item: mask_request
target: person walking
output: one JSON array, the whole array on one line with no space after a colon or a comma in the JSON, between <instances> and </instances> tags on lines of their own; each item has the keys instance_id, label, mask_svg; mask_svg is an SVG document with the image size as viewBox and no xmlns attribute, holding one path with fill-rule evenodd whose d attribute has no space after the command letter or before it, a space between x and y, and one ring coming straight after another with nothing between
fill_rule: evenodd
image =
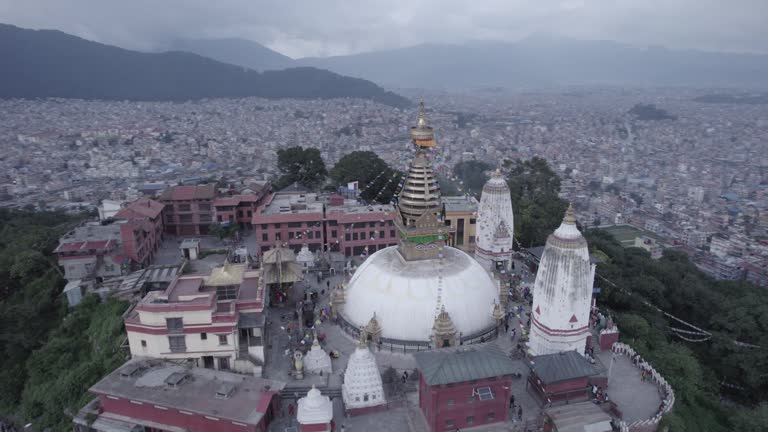
<instances>
[{"instance_id":1,"label":"person walking","mask_svg":"<svg viewBox=\"0 0 768 432\"><path fill-rule=\"evenodd\" d=\"M522 421L523 415L522 406L519 406L518 409L518 417L519 421Z\"/></svg>"},{"instance_id":2,"label":"person walking","mask_svg":"<svg viewBox=\"0 0 768 432\"><path fill-rule=\"evenodd\" d=\"M512 395L510 397L510 408L513 408L515 405L515 397L516 396Z\"/></svg>"}]
</instances>

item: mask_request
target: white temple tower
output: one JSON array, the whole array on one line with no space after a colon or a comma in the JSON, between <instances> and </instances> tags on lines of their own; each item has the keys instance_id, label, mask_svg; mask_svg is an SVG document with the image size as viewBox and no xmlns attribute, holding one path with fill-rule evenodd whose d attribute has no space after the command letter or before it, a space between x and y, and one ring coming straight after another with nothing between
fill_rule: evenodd
<instances>
[{"instance_id":1,"label":"white temple tower","mask_svg":"<svg viewBox=\"0 0 768 432\"><path fill-rule=\"evenodd\" d=\"M316 332L314 335L314 340L311 348L304 358L304 367L307 372L315 374L332 374L332 362L329 354L324 351L320 345Z\"/></svg>"},{"instance_id":2,"label":"white temple tower","mask_svg":"<svg viewBox=\"0 0 768 432\"><path fill-rule=\"evenodd\" d=\"M333 405L328 396L325 396L317 389L313 385L305 397L298 400L297 420L301 427L300 432L317 431L328 432L332 430L333 409Z\"/></svg>"},{"instance_id":3,"label":"white temple tower","mask_svg":"<svg viewBox=\"0 0 768 432\"><path fill-rule=\"evenodd\" d=\"M366 410L386 404L381 376L373 353L368 349L365 332L361 330L361 336L357 349L350 355L344 375L344 381L342 385L342 398L347 412L359 410Z\"/></svg>"},{"instance_id":4,"label":"white temple tower","mask_svg":"<svg viewBox=\"0 0 768 432\"><path fill-rule=\"evenodd\" d=\"M558 229L548 237L540 262L534 285L529 346L532 355L540 355L574 350L584 355L586 341L589 331L589 317L595 271L595 267L590 261L587 242L577 228L573 209L569 206L563 221Z\"/></svg>"},{"instance_id":5,"label":"white temple tower","mask_svg":"<svg viewBox=\"0 0 768 432\"><path fill-rule=\"evenodd\" d=\"M497 169L483 187L478 212L476 231L475 258L486 270L491 271L496 267L496 263L502 263L505 269L509 268L512 255L514 228L514 218L509 188L501 172Z\"/></svg>"}]
</instances>

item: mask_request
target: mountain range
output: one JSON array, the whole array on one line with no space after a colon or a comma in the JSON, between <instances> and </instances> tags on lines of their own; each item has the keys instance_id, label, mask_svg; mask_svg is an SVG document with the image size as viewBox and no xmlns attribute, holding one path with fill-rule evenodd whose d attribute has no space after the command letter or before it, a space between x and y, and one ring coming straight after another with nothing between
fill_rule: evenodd
<instances>
[{"instance_id":1,"label":"mountain range","mask_svg":"<svg viewBox=\"0 0 768 432\"><path fill-rule=\"evenodd\" d=\"M768 55L726 53L667 49L663 47L641 47L609 41L578 40L544 35L535 35L516 42L473 42L462 44L426 44L405 48L333 57L291 59L254 42L228 39L186 42L181 48L222 61L256 69L266 69L296 66L311 66L329 70L340 74L367 79L389 87L409 88L458 89L493 87L517 88L574 85L664 86L768 88Z\"/></svg>"},{"instance_id":2,"label":"mountain range","mask_svg":"<svg viewBox=\"0 0 768 432\"><path fill-rule=\"evenodd\" d=\"M410 106L410 101L367 80L342 76L329 71L305 66L276 71L259 72L245 67L224 63L195 54L177 51L158 53L142 53L90 41L55 30L30 30L0 23L0 58L4 61L0 71L0 98L21 98L52 97L119 100L164 100L179 101L202 98L258 96L268 98L327 98L352 97L369 99L397 107Z\"/></svg>"},{"instance_id":3,"label":"mountain range","mask_svg":"<svg viewBox=\"0 0 768 432\"><path fill-rule=\"evenodd\" d=\"M306 58L297 60L297 64L322 68L346 75L368 79L386 86L401 87L459 89L501 86L509 88L572 85L667 86L714 87L768 87L768 55L726 53L668 49L661 47L642 48L610 41L586 41L564 38L535 36L516 42L476 42L452 45L440 44L428 44L392 50L323 58Z\"/></svg>"}]
</instances>

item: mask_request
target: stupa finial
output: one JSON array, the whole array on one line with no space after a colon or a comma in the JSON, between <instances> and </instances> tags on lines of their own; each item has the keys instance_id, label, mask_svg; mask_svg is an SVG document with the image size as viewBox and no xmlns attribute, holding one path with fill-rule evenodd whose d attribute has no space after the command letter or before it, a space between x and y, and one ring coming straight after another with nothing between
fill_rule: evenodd
<instances>
[{"instance_id":1,"label":"stupa finial","mask_svg":"<svg viewBox=\"0 0 768 432\"><path fill-rule=\"evenodd\" d=\"M575 213L571 202L569 205L567 209L564 217L563 222L565 224L575 225L576 224L576 220Z\"/></svg>"}]
</instances>

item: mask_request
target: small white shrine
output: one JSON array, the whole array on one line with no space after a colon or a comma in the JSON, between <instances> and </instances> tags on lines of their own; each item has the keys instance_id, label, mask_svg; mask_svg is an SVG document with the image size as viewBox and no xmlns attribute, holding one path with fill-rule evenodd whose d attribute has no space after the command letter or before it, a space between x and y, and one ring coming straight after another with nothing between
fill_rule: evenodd
<instances>
[{"instance_id":1,"label":"small white shrine","mask_svg":"<svg viewBox=\"0 0 768 432\"><path fill-rule=\"evenodd\" d=\"M308 373L319 374L332 374L332 362L329 354L323 350L319 343L316 332L314 336L314 341L310 350L304 358L304 368Z\"/></svg>"},{"instance_id":2,"label":"small white shrine","mask_svg":"<svg viewBox=\"0 0 768 432\"><path fill-rule=\"evenodd\" d=\"M333 408L332 402L327 395L325 396L317 389L313 385L305 397L298 400L297 421L301 426L300 431L316 431L329 432L332 430ZM326 427L321 429L316 425L322 425Z\"/></svg>"},{"instance_id":3,"label":"small white shrine","mask_svg":"<svg viewBox=\"0 0 768 432\"><path fill-rule=\"evenodd\" d=\"M342 386L342 398L347 412L381 406L386 404L382 380L374 355L368 348L366 340L366 332L361 329L361 335L359 344L355 351L350 355L344 377L344 382Z\"/></svg>"},{"instance_id":4,"label":"small white shrine","mask_svg":"<svg viewBox=\"0 0 768 432\"><path fill-rule=\"evenodd\" d=\"M297 263L302 266L303 271L306 272L312 270L315 266L315 257L306 244L304 244L299 252L296 257Z\"/></svg>"}]
</instances>

